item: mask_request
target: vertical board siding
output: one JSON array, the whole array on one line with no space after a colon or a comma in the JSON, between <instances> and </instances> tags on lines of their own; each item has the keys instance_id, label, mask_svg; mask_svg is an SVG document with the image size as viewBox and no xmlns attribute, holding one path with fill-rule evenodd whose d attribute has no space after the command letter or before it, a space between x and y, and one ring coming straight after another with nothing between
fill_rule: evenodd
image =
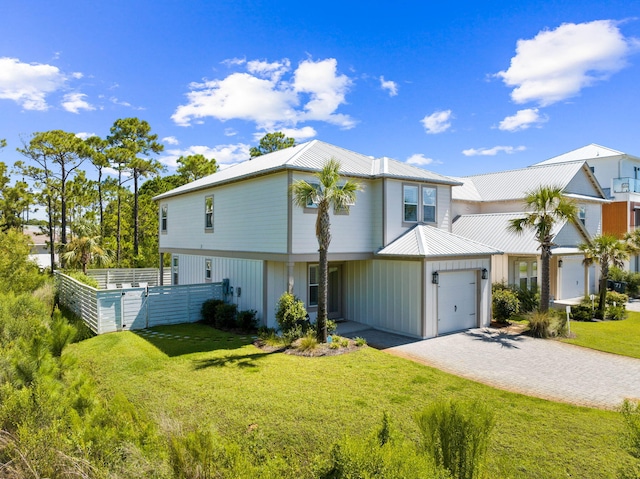
<instances>
[{"instance_id":1,"label":"vertical board siding","mask_svg":"<svg viewBox=\"0 0 640 479\"><path fill-rule=\"evenodd\" d=\"M116 290L97 290L63 274L56 272L57 285L61 304L67 307L80 316L91 330L97 334L118 331L122 329L140 329L154 326L199 321L202 304L209 299L223 299L221 283L211 283L191 285L165 286L155 286L147 288L131 288Z\"/></svg>"},{"instance_id":2,"label":"vertical board siding","mask_svg":"<svg viewBox=\"0 0 640 479\"><path fill-rule=\"evenodd\" d=\"M346 317L351 320L367 324L380 329L395 331L420 338L422 322L421 261L368 260L366 261L353 261L345 264L345 301Z\"/></svg>"}]
</instances>

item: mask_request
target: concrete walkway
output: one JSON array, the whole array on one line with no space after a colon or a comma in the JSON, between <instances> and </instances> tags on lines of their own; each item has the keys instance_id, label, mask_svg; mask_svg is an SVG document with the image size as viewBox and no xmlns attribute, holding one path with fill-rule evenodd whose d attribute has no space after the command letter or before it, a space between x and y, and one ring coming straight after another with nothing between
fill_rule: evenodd
<instances>
[{"instance_id":1,"label":"concrete walkway","mask_svg":"<svg viewBox=\"0 0 640 479\"><path fill-rule=\"evenodd\" d=\"M483 383L496 388L521 393L526 395L584 406L611 409L618 408L624 399L640 400L640 360L592 350L551 340L537 339L503 330L481 328L425 340L418 340L375 330L359 323L347 322L338 325L338 334L350 337L364 337L368 344L389 353L422 363L465 378Z\"/></svg>"}]
</instances>

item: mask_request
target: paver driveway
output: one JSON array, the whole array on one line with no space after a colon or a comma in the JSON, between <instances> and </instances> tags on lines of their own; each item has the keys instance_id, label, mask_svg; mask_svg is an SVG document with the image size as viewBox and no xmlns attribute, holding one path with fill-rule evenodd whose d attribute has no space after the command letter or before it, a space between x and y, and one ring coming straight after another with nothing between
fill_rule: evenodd
<instances>
[{"instance_id":1,"label":"paver driveway","mask_svg":"<svg viewBox=\"0 0 640 479\"><path fill-rule=\"evenodd\" d=\"M488 328L481 328L426 340L416 340L371 329L352 323L339 326L339 335L364 337L369 344L390 353L430 365L447 372L495 387L532 396L585 406L611 409L619 407L625 398L640 400L640 360L597 351L549 340L536 339L526 336Z\"/></svg>"}]
</instances>

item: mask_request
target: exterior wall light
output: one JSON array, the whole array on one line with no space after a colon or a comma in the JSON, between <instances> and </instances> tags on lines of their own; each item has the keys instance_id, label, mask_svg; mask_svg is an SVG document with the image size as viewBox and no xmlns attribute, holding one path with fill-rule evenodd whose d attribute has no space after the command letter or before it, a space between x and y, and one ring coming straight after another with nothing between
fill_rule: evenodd
<instances>
[{"instance_id":1,"label":"exterior wall light","mask_svg":"<svg viewBox=\"0 0 640 479\"><path fill-rule=\"evenodd\" d=\"M436 271L435 270L432 274L432 283L434 284L438 284L439 282L439 273Z\"/></svg>"},{"instance_id":2,"label":"exterior wall light","mask_svg":"<svg viewBox=\"0 0 640 479\"><path fill-rule=\"evenodd\" d=\"M484 267L481 271L481 277L484 281L484 279L488 279L488 270L485 268Z\"/></svg>"},{"instance_id":3,"label":"exterior wall light","mask_svg":"<svg viewBox=\"0 0 640 479\"><path fill-rule=\"evenodd\" d=\"M563 260L561 259L559 259L558 262L558 268L562 268L563 264Z\"/></svg>"}]
</instances>

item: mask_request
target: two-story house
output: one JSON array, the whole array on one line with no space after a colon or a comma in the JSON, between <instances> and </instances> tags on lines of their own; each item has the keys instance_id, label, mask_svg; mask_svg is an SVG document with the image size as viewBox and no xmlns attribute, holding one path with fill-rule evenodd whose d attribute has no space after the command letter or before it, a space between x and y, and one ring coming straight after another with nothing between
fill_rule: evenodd
<instances>
[{"instance_id":1,"label":"two-story house","mask_svg":"<svg viewBox=\"0 0 640 479\"><path fill-rule=\"evenodd\" d=\"M160 215L160 256L171 255L172 283L177 284L228 281L226 300L237 304L240 309L255 309L263 324L274 328L276 303L283 292L290 291L303 300L312 318L317 313L318 245L315 233L316 210L313 205L303 208L294 205L290 192L291 183L299 179L314 182L314 175L329 158L340 160L342 177L359 181L363 187L349 211L333 211L331 217L331 243L329 249L329 276L328 309L331 318L357 321L381 329L421 338L488 324L490 320L491 296L491 256L501 252L484 244L452 233L452 189L459 181L401 162L386 158L374 158L316 140L246 161L158 196Z\"/></svg>"},{"instance_id":2,"label":"two-story house","mask_svg":"<svg viewBox=\"0 0 640 479\"><path fill-rule=\"evenodd\" d=\"M557 224L553 233L555 246L552 250L552 260L550 266L550 295L557 300L580 298L596 289L596 267L586 268L582 265L583 257L577 246L602 232L602 207L607 204L606 196L589 167L584 161L573 162L543 165L460 178L462 185L453 187L453 222L452 231L457 234L480 241L503 251L505 255L493 257L492 282L503 282L534 290L539 286L540 256L539 244L535 239L533 230L526 230L521 234L510 231L509 226L511 220L524 217L524 200L527 194L543 186L560 187L564 195L576 203L579 211L577 221L564 221Z\"/></svg>"},{"instance_id":3,"label":"two-story house","mask_svg":"<svg viewBox=\"0 0 640 479\"><path fill-rule=\"evenodd\" d=\"M602 187L606 195L611 201L603 206L603 217L602 232L606 234L612 234L622 238L626 232L631 232L640 226L640 158L620 151L594 144L591 144L544 161L538 164L543 165L559 164L577 161L586 161L594 175ZM629 263L630 269L635 272L640 271L640 256L635 256Z\"/></svg>"}]
</instances>

